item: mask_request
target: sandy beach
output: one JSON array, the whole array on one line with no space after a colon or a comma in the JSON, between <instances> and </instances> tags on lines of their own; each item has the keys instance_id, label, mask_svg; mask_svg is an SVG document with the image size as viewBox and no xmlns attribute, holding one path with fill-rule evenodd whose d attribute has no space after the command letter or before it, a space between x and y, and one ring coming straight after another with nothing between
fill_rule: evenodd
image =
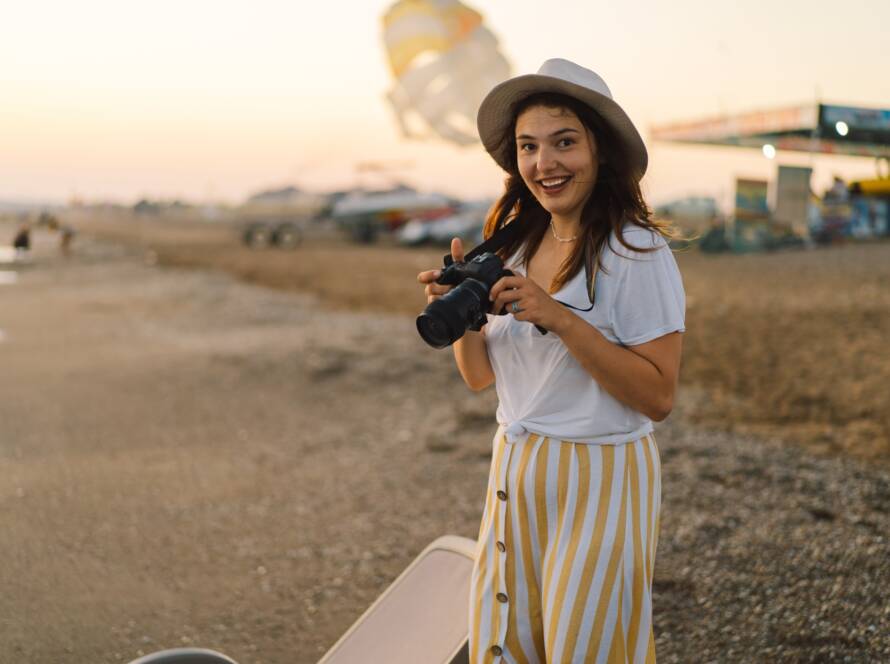
<instances>
[{"instance_id":1,"label":"sandy beach","mask_svg":"<svg viewBox=\"0 0 890 664\"><path fill-rule=\"evenodd\" d=\"M59 257L53 237L37 234L33 262L16 268L16 282L0 285L0 468L1 588L0 664L123 663L148 652L187 644L219 649L243 664L308 664L316 660L429 542L446 532L475 538L484 500L495 408L493 389L476 395L464 388L448 352L431 351L418 339L412 319L423 302L416 284L404 279L440 256L441 250L356 249L319 241L291 253L248 253L219 230L164 242L164 227L133 233L106 226L80 232L71 258ZM886 387L890 361L879 345L890 323L890 244L873 247L844 247L816 262L808 253L788 255L782 275L769 274L776 256L680 257L690 303L681 392L673 415L655 429L664 467L663 509L655 579L655 625L659 662L876 662L890 659L890 450ZM776 281L772 290L757 286L767 276ZM348 289L330 275L347 274ZM721 307L711 306L717 287Z\"/></svg>"}]
</instances>

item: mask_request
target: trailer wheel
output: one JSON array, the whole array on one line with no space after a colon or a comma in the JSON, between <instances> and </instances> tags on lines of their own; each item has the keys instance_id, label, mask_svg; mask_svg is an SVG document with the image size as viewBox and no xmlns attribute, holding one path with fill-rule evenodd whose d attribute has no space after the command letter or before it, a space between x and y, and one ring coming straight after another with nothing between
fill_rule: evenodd
<instances>
[{"instance_id":1,"label":"trailer wheel","mask_svg":"<svg viewBox=\"0 0 890 664\"><path fill-rule=\"evenodd\" d=\"M267 225L260 223L250 224L244 231L243 236L243 241L246 246L255 249L267 248L273 242L272 238L273 234Z\"/></svg>"},{"instance_id":2,"label":"trailer wheel","mask_svg":"<svg viewBox=\"0 0 890 664\"><path fill-rule=\"evenodd\" d=\"M295 249L302 241L302 233L298 227L294 224L288 223L282 223L276 227L272 233L271 242L277 247L284 249Z\"/></svg>"},{"instance_id":3,"label":"trailer wheel","mask_svg":"<svg viewBox=\"0 0 890 664\"><path fill-rule=\"evenodd\" d=\"M377 228L373 221L365 220L359 220L351 227L351 232L353 240L362 244L370 244L375 242L377 234Z\"/></svg>"}]
</instances>

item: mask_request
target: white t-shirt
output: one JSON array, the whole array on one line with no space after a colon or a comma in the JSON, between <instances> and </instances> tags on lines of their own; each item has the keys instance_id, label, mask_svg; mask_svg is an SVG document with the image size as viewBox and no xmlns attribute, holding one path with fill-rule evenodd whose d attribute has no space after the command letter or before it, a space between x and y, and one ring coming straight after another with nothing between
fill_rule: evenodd
<instances>
[{"instance_id":1,"label":"white t-shirt","mask_svg":"<svg viewBox=\"0 0 890 664\"><path fill-rule=\"evenodd\" d=\"M533 324L516 320L511 313L503 316L489 315L485 335L488 353L495 376L499 403L496 417L510 443L524 440L530 432L560 440L596 444L621 444L635 440L652 431L652 422L648 417L621 403L602 388L568 351L562 341L553 333L541 334ZM676 261L665 240L656 232L628 223L623 230L624 239L631 245L639 248L659 247L653 252L634 252L624 247L613 234L603 246L600 269L595 282L595 305L591 311L577 311L590 307L587 287L586 272L583 268L552 297L576 308L571 311L598 329L610 342L627 346L638 345L675 331L685 332L685 293ZM525 277L526 271L517 254L506 262L506 267Z\"/></svg>"}]
</instances>

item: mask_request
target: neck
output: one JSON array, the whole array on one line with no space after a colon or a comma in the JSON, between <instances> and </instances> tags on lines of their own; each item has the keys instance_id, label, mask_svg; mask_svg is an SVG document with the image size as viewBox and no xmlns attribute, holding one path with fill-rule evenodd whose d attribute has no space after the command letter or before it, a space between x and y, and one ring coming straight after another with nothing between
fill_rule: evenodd
<instances>
[{"instance_id":1,"label":"neck","mask_svg":"<svg viewBox=\"0 0 890 664\"><path fill-rule=\"evenodd\" d=\"M551 219L556 234L562 238L570 238L579 234L581 229L580 216L564 217L554 214Z\"/></svg>"}]
</instances>

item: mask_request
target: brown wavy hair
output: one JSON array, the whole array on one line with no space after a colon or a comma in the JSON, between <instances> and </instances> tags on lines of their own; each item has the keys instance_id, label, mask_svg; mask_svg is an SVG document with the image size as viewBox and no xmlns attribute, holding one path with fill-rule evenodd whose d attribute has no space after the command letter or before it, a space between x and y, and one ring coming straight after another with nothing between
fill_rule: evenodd
<instances>
[{"instance_id":1,"label":"brown wavy hair","mask_svg":"<svg viewBox=\"0 0 890 664\"><path fill-rule=\"evenodd\" d=\"M512 111L513 120L497 146L509 156L504 192L488 212L483 235L487 239L507 223L521 223L523 228L516 238L497 252L504 261L522 249L521 259L526 266L534 254L548 229L550 216L527 187L518 170L515 135L517 118L526 110L535 106L566 110L574 113L583 125L593 133L598 149L599 166L597 179L591 194L582 210L580 240L553 279L549 292L556 292L585 266L591 267L587 270L589 298L593 303L595 274L600 267L601 250L613 231L620 243L630 250L641 252L654 251L657 247L644 248L634 247L625 241L621 228L627 222L655 232L668 240L678 237L678 232L669 222L653 219L651 210L644 200L637 177L622 145L609 125L589 106L569 96L556 93L540 93L528 97L519 102Z\"/></svg>"}]
</instances>

